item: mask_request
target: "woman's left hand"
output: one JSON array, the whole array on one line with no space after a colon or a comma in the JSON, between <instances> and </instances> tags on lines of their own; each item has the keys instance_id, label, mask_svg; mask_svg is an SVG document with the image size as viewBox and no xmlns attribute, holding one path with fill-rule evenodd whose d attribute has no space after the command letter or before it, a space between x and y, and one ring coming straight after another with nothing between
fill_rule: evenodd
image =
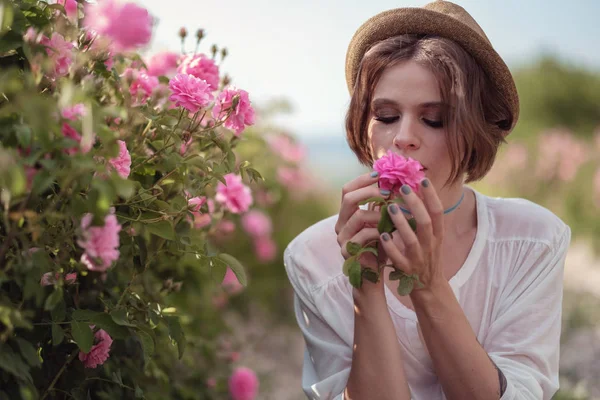
<instances>
[{"instance_id":1,"label":"woman's left hand","mask_svg":"<svg viewBox=\"0 0 600 400\"><path fill-rule=\"evenodd\" d=\"M417 228L415 233L410 226L402 211L395 203L388 206L388 211L397 230L392 235L400 235L400 240L404 245L403 251L396 245L388 233L382 233L380 242L388 257L395 267L409 275L417 274L421 283L424 285L421 290L425 290L445 281L444 275L440 259L440 253L444 230L443 207L439 198L434 188L427 178L421 182L419 190L423 200L406 185L402 186L401 193L407 207L411 212L416 221ZM419 290L415 285L415 290Z\"/></svg>"}]
</instances>

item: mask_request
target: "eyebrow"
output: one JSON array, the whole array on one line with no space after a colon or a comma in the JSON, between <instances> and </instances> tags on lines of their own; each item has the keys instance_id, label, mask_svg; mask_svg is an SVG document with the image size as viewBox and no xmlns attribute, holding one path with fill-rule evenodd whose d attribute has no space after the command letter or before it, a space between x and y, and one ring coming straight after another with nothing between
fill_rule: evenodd
<instances>
[{"instance_id":1,"label":"eyebrow","mask_svg":"<svg viewBox=\"0 0 600 400\"><path fill-rule=\"evenodd\" d=\"M398 103L393 100L385 98L376 98L372 103L372 107L390 105L394 106L398 106ZM431 102L427 102L419 104L418 107L423 108L444 108L448 105L446 103L439 101L433 101Z\"/></svg>"}]
</instances>

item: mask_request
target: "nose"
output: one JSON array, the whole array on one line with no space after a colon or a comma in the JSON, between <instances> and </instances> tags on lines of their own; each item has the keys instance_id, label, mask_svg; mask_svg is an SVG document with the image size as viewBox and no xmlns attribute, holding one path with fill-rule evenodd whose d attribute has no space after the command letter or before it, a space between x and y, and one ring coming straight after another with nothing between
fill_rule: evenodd
<instances>
[{"instance_id":1,"label":"nose","mask_svg":"<svg viewBox=\"0 0 600 400\"><path fill-rule=\"evenodd\" d=\"M418 127L416 122L412 121L408 118L403 118L398 125L398 130L395 135L393 141L393 145L400 150L404 151L407 150L417 150L420 146L420 140L417 133Z\"/></svg>"}]
</instances>

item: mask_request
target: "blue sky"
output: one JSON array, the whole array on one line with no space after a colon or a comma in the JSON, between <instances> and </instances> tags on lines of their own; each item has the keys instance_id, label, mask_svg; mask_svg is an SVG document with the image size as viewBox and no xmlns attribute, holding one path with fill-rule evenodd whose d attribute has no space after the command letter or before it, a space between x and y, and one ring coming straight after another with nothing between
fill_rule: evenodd
<instances>
[{"instance_id":1,"label":"blue sky","mask_svg":"<svg viewBox=\"0 0 600 400\"><path fill-rule=\"evenodd\" d=\"M292 103L294 111L291 115L279 117L278 121L292 132L305 139L330 135L340 135L343 130L344 113L349 99L344 76L344 63L347 46L356 29L366 20L379 12L398 7L421 6L429 2L420 0L305 0L301 1L245 0L200 1L196 0L138 0L159 20L149 52L181 49L177 31L183 25L193 35L197 28L203 28L207 35L200 47L200 52L208 52L213 43L227 47L230 54L220 70L229 73L237 86L249 91L251 100L260 104L277 97L284 97ZM542 51L551 52L570 62L600 71L600 0L457 0L455 2L465 8L482 27L498 52L513 69L539 55ZM187 50L193 50L194 41L188 36Z\"/></svg>"}]
</instances>

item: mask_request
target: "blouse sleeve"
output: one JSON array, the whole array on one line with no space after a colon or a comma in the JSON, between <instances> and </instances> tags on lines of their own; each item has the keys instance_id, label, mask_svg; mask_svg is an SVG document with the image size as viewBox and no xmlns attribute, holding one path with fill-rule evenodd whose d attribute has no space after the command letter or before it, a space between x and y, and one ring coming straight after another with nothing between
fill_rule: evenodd
<instances>
[{"instance_id":1,"label":"blouse sleeve","mask_svg":"<svg viewBox=\"0 0 600 400\"><path fill-rule=\"evenodd\" d=\"M492 360L507 378L507 388L500 400L549 400L559 388L559 353L561 326L564 264L571 234L567 225L553 244L537 243L527 249L523 248L517 249L523 262L511 274L508 284L501 295L497 313L482 344Z\"/></svg>"},{"instance_id":2,"label":"blouse sleeve","mask_svg":"<svg viewBox=\"0 0 600 400\"><path fill-rule=\"evenodd\" d=\"M295 315L306 344L304 355L302 378L302 388L307 397L312 400L344 400L343 394L350 372L352 357L351 347L340 336L333 327L338 323L353 324L353 321L343 321L343 313L335 311L335 301L328 301L331 307L318 307L314 298L314 294L307 283L307 277L300 274L304 266L297 265L290 251L286 249L284 256L286 270L295 293L294 298ZM341 288L334 286L327 290L327 296L335 296L337 291L341 295ZM323 298L318 301L323 304Z\"/></svg>"}]
</instances>

